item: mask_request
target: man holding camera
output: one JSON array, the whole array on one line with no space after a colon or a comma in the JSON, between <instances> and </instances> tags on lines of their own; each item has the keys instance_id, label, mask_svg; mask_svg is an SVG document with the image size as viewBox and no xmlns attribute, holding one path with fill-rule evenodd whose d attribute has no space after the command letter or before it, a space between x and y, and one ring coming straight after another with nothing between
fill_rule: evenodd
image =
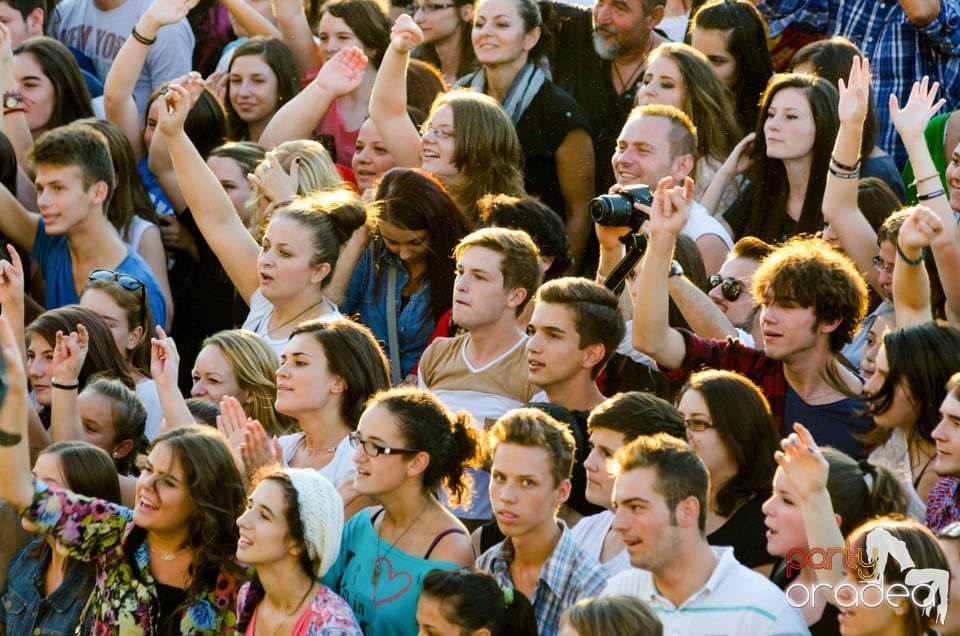
<instances>
[{"instance_id":1,"label":"man holding camera","mask_svg":"<svg viewBox=\"0 0 960 636\"><path fill-rule=\"evenodd\" d=\"M612 162L616 184L612 190L625 193L604 196L612 205L600 205L599 201L591 205L601 247L599 274L606 277L624 253L623 245L617 239L628 232L630 223L619 221L624 216L602 212L620 206L609 198L626 196L628 203L638 198L628 186L644 184L654 187L662 177L671 176L677 184L693 170L697 145L696 129L688 116L675 107L662 105L639 106L632 111L620 133ZM713 273L718 272L733 244L727 230L699 204L693 203L689 219L682 231L695 241L703 259L706 272ZM635 216L646 216L638 210ZM639 226L639 217L633 225Z\"/></svg>"}]
</instances>

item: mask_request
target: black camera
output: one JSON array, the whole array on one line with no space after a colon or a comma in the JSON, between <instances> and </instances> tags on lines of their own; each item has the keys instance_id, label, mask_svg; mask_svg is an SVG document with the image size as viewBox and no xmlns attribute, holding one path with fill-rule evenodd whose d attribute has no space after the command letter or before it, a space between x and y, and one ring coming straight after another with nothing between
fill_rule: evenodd
<instances>
[{"instance_id":1,"label":"black camera","mask_svg":"<svg viewBox=\"0 0 960 636\"><path fill-rule=\"evenodd\" d=\"M630 227L636 232L649 216L633 207L636 202L649 206L653 200L653 193L647 185L639 184L622 187L618 193L602 195L593 199L590 203L589 210L594 223L605 226L624 227Z\"/></svg>"}]
</instances>

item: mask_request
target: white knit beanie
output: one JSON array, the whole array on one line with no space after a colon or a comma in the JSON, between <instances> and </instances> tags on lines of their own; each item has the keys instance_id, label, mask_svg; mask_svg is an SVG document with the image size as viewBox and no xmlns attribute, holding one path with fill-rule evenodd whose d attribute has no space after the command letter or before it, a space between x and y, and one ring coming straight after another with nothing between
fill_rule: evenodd
<instances>
[{"instance_id":1,"label":"white knit beanie","mask_svg":"<svg viewBox=\"0 0 960 636\"><path fill-rule=\"evenodd\" d=\"M288 475L297 493L300 517L309 556L314 566L314 573L318 578L324 576L338 556L344 520L343 513L343 501L336 489L328 480L315 470L311 469L287 468L283 471Z\"/></svg>"}]
</instances>

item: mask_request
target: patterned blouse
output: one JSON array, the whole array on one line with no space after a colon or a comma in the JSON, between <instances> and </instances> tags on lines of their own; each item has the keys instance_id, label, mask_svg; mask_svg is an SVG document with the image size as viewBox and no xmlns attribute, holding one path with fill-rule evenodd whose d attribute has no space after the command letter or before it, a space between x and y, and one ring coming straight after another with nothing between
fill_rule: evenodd
<instances>
[{"instance_id":1,"label":"patterned blouse","mask_svg":"<svg viewBox=\"0 0 960 636\"><path fill-rule=\"evenodd\" d=\"M96 581L91 608L94 618L93 631L95 635L149 636L158 633L159 603L155 581L149 569L149 554L144 531L133 523L131 510L113 503L51 488L41 481L34 480L35 491L33 501L23 512L23 516L37 524L39 532L53 535L67 555L77 559L96 562ZM234 598L240 583L232 573L220 572L211 586L198 595L181 615L178 633L199 636L234 634L236 621Z\"/></svg>"}]
</instances>

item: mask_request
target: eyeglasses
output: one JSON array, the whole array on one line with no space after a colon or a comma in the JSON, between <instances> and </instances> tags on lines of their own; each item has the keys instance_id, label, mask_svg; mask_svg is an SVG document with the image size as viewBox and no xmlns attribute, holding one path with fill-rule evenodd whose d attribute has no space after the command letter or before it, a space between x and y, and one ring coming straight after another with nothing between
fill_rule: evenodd
<instances>
[{"instance_id":1,"label":"eyeglasses","mask_svg":"<svg viewBox=\"0 0 960 636\"><path fill-rule=\"evenodd\" d=\"M384 446L363 438L360 435L356 430L347 435L351 445L354 449L361 446L366 454L371 457L376 457L382 454L386 455L397 454L413 454L422 452L418 450L405 448Z\"/></svg>"},{"instance_id":2,"label":"eyeglasses","mask_svg":"<svg viewBox=\"0 0 960 636\"><path fill-rule=\"evenodd\" d=\"M734 302L739 298L743 290L743 284L741 281L731 277L723 278L718 274L714 274L709 277L708 281L711 289L720 286L722 294L727 301Z\"/></svg>"},{"instance_id":3,"label":"eyeglasses","mask_svg":"<svg viewBox=\"0 0 960 636\"><path fill-rule=\"evenodd\" d=\"M697 418L684 419L685 426L690 430L696 432L702 432L710 428L714 428L714 424L709 421Z\"/></svg>"},{"instance_id":4,"label":"eyeglasses","mask_svg":"<svg viewBox=\"0 0 960 636\"><path fill-rule=\"evenodd\" d=\"M425 136L429 133L433 133L436 138L444 140L449 139L454 137L454 130L447 128L437 128L427 125L423 130L422 135Z\"/></svg>"},{"instance_id":5,"label":"eyeglasses","mask_svg":"<svg viewBox=\"0 0 960 636\"><path fill-rule=\"evenodd\" d=\"M428 2L423 4L413 3L407 5L406 12L411 16L415 15L418 11L428 15L437 11L449 8L455 7L455 3L437 4Z\"/></svg>"},{"instance_id":6,"label":"eyeglasses","mask_svg":"<svg viewBox=\"0 0 960 636\"><path fill-rule=\"evenodd\" d=\"M872 263L874 267L878 274L884 272L892 276L895 263L886 264L884 260L878 255L872 258Z\"/></svg>"}]
</instances>

